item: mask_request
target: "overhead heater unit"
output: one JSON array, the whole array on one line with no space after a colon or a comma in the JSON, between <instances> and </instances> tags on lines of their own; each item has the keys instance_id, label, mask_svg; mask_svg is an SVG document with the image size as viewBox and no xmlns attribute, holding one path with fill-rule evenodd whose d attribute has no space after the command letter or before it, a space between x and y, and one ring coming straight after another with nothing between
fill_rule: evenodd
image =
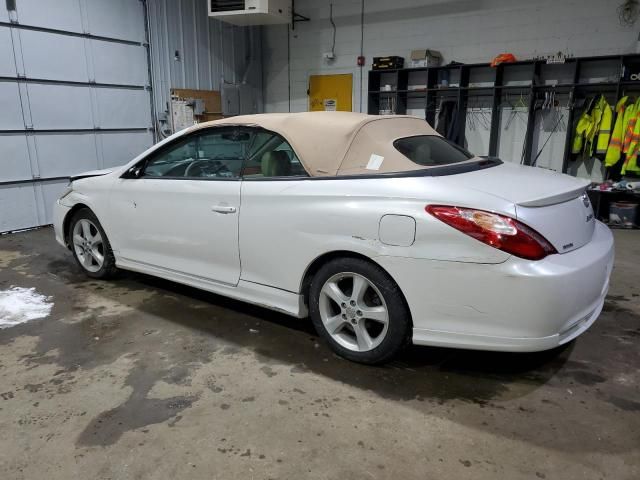
<instances>
[{"instance_id":1,"label":"overhead heater unit","mask_svg":"<svg viewBox=\"0 0 640 480\"><path fill-rule=\"evenodd\" d=\"M209 16L229 23L241 26L252 25L285 24L291 22L292 18L291 0L208 0L209 12Z\"/></svg>"}]
</instances>

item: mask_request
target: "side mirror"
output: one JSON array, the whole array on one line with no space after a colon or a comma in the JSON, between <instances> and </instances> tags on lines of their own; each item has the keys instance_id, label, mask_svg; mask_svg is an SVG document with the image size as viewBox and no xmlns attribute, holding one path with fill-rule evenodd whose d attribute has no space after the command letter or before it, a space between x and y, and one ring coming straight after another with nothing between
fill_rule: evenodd
<instances>
[{"instance_id":1,"label":"side mirror","mask_svg":"<svg viewBox=\"0 0 640 480\"><path fill-rule=\"evenodd\" d=\"M128 170L123 174L121 178L130 179L136 179L141 177L142 175L143 169L141 165L135 165Z\"/></svg>"}]
</instances>

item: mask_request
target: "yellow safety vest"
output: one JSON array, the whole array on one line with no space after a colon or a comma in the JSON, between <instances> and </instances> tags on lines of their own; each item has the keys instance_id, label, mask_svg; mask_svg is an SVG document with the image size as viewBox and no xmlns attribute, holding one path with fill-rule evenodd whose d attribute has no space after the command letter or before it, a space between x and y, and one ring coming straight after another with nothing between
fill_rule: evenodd
<instances>
[{"instance_id":1,"label":"yellow safety vest","mask_svg":"<svg viewBox=\"0 0 640 480\"><path fill-rule=\"evenodd\" d=\"M612 123L613 119L613 112L611 106L604 100L601 120L598 127L596 146L596 155L600 155L602 156L606 154L611 136Z\"/></svg>"},{"instance_id":2,"label":"yellow safety vest","mask_svg":"<svg viewBox=\"0 0 640 480\"><path fill-rule=\"evenodd\" d=\"M580 154L583 149L583 141L586 134L591 128L592 122L592 117L585 109L582 113L576 126L572 148L572 154Z\"/></svg>"},{"instance_id":3,"label":"yellow safety vest","mask_svg":"<svg viewBox=\"0 0 640 480\"><path fill-rule=\"evenodd\" d=\"M640 96L635 104L633 115L629 120L625 137L625 142L622 148L626 147L626 158L621 171L623 175L629 172L640 172L640 168L637 163L638 155L640 148Z\"/></svg>"},{"instance_id":4,"label":"yellow safety vest","mask_svg":"<svg viewBox=\"0 0 640 480\"><path fill-rule=\"evenodd\" d=\"M640 107L640 96L633 105L629 107L625 110L623 130L624 132L623 149L623 153L627 153L632 140L633 132L635 128L637 113Z\"/></svg>"},{"instance_id":5,"label":"yellow safety vest","mask_svg":"<svg viewBox=\"0 0 640 480\"><path fill-rule=\"evenodd\" d=\"M636 112L636 120L629 148L627 153L625 162L621 171L623 175L629 172L640 172L640 168L637 164L639 150L638 146L640 137L640 120L639 116L640 112Z\"/></svg>"},{"instance_id":6,"label":"yellow safety vest","mask_svg":"<svg viewBox=\"0 0 640 480\"><path fill-rule=\"evenodd\" d=\"M592 110L591 117L592 121L591 122L590 128L586 135L586 139L585 152L588 158L593 157L595 143L596 143L598 134L607 103L603 95L600 95L595 106Z\"/></svg>"},{"instance_id":7,"label":"yellow safety vest","mask_svg":"<svg viewBox=\"0 0 640 480\"><path fill-rule=\"evenodd\" d=\"M630 136L630 141L629 146L627 150L627 157L633 157L637 152L638 146L638 142L640 139L640 111L636 109L636 114L634 119L632 119L634 127Z\"/></svg>"},{"instance_id":8,"label":"yellow safety vest","mask_svg":"<svg viewBox=\"0 0 640 480\"><path fill-rule=\"evenodd\" d=\"M624 132L623 128L624 124L624 120L625 106L629 96L625 96L620 99L616 105L616 114L615 123L606 153L605 160L605 166L610 167L616 164L620 160L621 156L623 137Z\"/></svg>"},{"instance_id":9,"label":"yellow safety vest","mask_svg":"<svg viewBox=\"0 0 640 480\"><path fill-rule=\"evenodd\" d=\"M627 157L620 172L624 175L628 172L640 173L640 168L637 163L638 156L638 152L636 152L632 155L628 156Z\"/></svg>"}]
</instances>

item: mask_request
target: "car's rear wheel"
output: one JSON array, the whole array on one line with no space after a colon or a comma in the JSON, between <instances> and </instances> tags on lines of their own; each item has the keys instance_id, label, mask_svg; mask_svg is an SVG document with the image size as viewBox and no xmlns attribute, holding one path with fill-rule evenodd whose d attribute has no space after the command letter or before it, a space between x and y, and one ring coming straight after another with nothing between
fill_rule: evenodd
<instances>
[{"instance_id":1,"label":"car's rear wheel","mask_svg":"<svg viewBox=\"0 0 640 480\"><path fill-rule=\"evenodd\" d=\"M115 265L115 259L110 244L106 235L96 216L88 209L84 208L75 213L70 223L70 227L69 240L75 260L89 277L103 279L111 277L118 271Z\"/></svg>"},{"instance_id":2,"label":"car's rear wheel","mask_svg":"<svg viewBox=\"0 0 640 480\"><path fill-rule=\"evenodd\" d=\"M315 274L310 287L309 304L311 318L318 333L327 340L332 349L345 358L361 363L376 364L390 360L407 343L411 330L410 316L399 287L395 283L379 266L364 260L355 258L338 258L327 263Z\"/></svg>"}]
</instances>

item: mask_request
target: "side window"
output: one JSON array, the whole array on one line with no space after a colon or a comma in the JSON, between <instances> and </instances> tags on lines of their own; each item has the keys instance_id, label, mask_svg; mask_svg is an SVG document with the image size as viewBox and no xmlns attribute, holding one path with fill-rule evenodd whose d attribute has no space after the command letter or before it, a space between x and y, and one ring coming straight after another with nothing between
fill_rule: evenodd
<instances>
[{"instance_id":1,"label":"side window","mask_svg":"<svg viewBox=\"0 0 640 480\"><path fill-rule=\"evenodd\" d=\"M147 163L142 177L200 178L239 178L244 160L248 154L252 135L245 130L224 128L195 134L154 157Z\"/></svg>"},{"instance_id":2,"label":"side window","mask_svg":"<svg viewBox=\"0 0 640 480\"><path fill-rule=\"evenodd\" d=\"M254 133L248 157L242 172L243 177L248 179L253 178L285 177L298 176L306 177L308 175L292 148L286 140L279 135L268 131L259 130Z\"/></svg>"}]
</instances>

